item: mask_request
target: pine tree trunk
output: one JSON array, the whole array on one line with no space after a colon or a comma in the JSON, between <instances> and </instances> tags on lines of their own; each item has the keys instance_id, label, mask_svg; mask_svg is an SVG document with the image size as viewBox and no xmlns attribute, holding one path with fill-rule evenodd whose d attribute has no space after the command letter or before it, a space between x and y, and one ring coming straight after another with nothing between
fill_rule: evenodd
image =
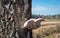
<instances>
[{"instance_id":1,"label":"pine tree trunk","mask_svg":"<svg viewBox=\"0 0 60 38\"><path fill-rule=\"evenodd\" d=\"M1 36L1 38L13 38L14 37L14 38L28 38L26 37L26 32L27 30L24 30L22 27L25 21L26 21L31 18L31 0L16 0L16 2L13 3L11 3L13 7L12 8L13 8L14 12L13 14L10 14L10 11L9 11L10 9L7 10L4 6L5 5L6 0L1 0L1 2L0 3L1 5L0 5L1 7L0 7L2 11L0 12L0 20L2 20L2 21L0 21L1 22L1 26L3 27L0 30L2 30L2 33L0 32L1 33L0 36ZM8 2L12 2L7 0ZM10 35L12 36L10 37ZM11 20L12 19L12 21ZM8 3L7 4L8 4ZM12 35L11 34L12 34Z\"/></svg>"}]
</instances>

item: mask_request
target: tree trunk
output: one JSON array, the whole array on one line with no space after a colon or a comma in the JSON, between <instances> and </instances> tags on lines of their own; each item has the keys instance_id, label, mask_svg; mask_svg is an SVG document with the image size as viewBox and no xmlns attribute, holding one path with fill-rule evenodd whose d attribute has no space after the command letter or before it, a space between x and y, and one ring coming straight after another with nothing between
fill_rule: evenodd
<instances>
[{"instance_id":1,"label":"tree trunk","mask_svg":"<svg viewBox=\"0 0 60 38\"><path fill-rule=\"evenodd\" d=\"M15 2L9 1L8 0L1 0L1 8L2 8L2 11L0 12L1 15L0 15L0 20L2 20L2 21L0 21L1 22L1 26L2 26L2 34L0 34L1 38L13 38L14 37L14 38L28 38L26 37L26 34L25 34L27 30L25 30L22 27L25 21L26 21L31 18L31 0L16 0ZM7 10L4 6L9 3L12 2L10 6L11 8L13 8L14 12L13 14L10 14L10 9ZM13 7L11 7L11 5L12 5ZM11 19L13 20L11 21ZM10 37L10 36L12 36ZM8 2L7 1L8 1ZM6 2L7 2L7 3ZM6 3L6 4L5 3ZM1 29L0 30L1 30Z\"/></svg>"}]
</instances>

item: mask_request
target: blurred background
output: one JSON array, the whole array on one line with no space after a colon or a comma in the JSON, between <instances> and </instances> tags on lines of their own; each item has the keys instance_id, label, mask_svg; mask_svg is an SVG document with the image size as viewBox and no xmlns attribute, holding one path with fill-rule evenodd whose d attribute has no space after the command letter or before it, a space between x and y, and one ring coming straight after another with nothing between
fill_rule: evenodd
<instances>
[{"instance_id":1,"label":"blurred background","mask_svg":"<svg viewBox=\"0 0 60 38\"><path fill-rule=\"evenodd\" d=\"M33 37L36 38L59 38L60 36L60 0L32 0L32 18L36 18L41 17L45 19L46 20L40 23L41 25L42 26L38 28L33 30Z\"/></svg>"}]
</instances>

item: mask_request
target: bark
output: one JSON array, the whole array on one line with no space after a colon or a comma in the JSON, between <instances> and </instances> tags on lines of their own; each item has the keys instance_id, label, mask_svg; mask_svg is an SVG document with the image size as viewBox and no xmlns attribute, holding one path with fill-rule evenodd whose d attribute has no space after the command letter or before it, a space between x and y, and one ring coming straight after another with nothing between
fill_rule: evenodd
<instances>
[{"instance_id":1,"label":"bark","mask_svg":"<svg viewBox=\"0 0 60 38\"><path fill-rule=\"evenodd\" d=\"M0 26L2 26L0 27L0 32L1 34L0 34L0 38L13 38L14 37L14 38L28 38L25 36L28 35L26 33L27 30L25 29L25 30L22 27L25 21L26 21L31 18L31 0L27 0L25 1L25 0L17 0L15 2L11 0L0 0L0 10L1 12L0 12ZM5 5L10 4L10 5L8 9L5 7ZM10 13L11 12L11 9L13 11L13 13ZM14 8L12 9L12 8Z\"/></svg>"}]
</instances>

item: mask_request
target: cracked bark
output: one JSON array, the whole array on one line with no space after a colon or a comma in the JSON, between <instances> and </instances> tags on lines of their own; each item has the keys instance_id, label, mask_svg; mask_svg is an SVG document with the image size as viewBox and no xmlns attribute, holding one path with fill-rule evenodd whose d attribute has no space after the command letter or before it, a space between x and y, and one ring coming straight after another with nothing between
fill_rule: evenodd
<instances>
[{"instance_id":1,"label":"cracked bark","mask_svg":"<svg viewBox=\"0 0 60 38\"><path fill-rule=\"evenodd\" d=\"M25 31L22 27L25 21L26 21L31 18L31 0L25 0L27 1L23 0L16 0L16 3L11 4L13 5L14 13L12 14L11 15L9 11L7 12L8 11L4 8L5 2L4 4L5 1L4 0L0 0L0 27L1 25L0 30L0 38L13 38L13 37L16 38L27 38L26 35L26 29ZM13 35L10 37L11 33ZM12 19L12 20L11 21L11 19Z\"/></svg>"}]
</instances>

